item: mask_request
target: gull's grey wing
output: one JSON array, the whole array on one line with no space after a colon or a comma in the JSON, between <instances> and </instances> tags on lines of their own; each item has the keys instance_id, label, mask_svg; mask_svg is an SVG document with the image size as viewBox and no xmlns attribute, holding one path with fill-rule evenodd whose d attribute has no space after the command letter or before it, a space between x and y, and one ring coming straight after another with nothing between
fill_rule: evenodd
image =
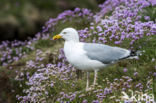
<instances>
[{"instance_id":1,"label":"gull's grey wing","mask_svg":"<svg viewBox=\"0 0 156 103\"><path fill-rule=\"evenodd\" d=\"M117 47L113 47L106 45L101 44L89 43L85 43L83 46L84 50L85 50L88 57L89 58L93 60L97 60L105 64L113 63L114 62L118 60L126 58L130 56L130 51L122 48Z\"/></svg>"}]
</instances>

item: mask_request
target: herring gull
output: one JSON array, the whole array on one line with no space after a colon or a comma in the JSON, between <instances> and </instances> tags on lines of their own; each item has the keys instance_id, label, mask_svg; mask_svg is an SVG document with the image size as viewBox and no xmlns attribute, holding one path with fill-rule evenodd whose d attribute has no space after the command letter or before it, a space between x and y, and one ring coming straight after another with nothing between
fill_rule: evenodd
<instances>
[{"instance_id":1,"label":"herring gull","mask_svg":"<svg viewBox=\"0 0 156 103\"><path fill-rule=\"evenodd\" d=\"M94 71L94 76L93 87L95 86L97 79L97 72L101 69L120 60L130 58L136 58L137 56L135 53L135 52L125 49L118 47L114 47L102 44L92 43L88 43L80 42L79 39L78 31L73 28L64 28L66 29L62 30L60 34L54 36L53 39L54 40L62 38L65 40L64 49L65 56L70 64L71 64L78 69L82 70L87 71L87 77L86 90L90 90L92 88L89 88L89 71Z\"/></svg>"}]
</instances>

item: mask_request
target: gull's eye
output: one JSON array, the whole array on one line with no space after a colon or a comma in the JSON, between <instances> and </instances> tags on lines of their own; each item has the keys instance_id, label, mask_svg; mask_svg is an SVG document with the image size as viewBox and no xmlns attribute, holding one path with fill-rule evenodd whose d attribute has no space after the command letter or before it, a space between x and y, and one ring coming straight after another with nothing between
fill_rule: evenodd
<instances>
[{"instance_id":1,"label":"gull's eye","mask_svg":"<svg viewBox=\"0 0 156 103\"><path fill-rule=\"evenodd\" d=\"M68 32L63 32L63 34L66 34Z\"/></svg>"}]
</instances>

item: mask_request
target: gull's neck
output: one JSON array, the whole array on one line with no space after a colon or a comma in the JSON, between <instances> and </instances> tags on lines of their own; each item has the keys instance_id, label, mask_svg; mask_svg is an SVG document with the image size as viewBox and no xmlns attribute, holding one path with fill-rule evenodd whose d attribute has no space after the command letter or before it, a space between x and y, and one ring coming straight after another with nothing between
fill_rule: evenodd
<instances>
[{"instance_id":1,"label":"gull's neck","mask_svg":"<svg viewBox=\"0 0 156 103\"><path fill-rule=\"evenodd\" d=\"M76 43L80 42L79 39L80 38L76 39L71 39L65 40L65 42Z\"/></svg>"},{"instance_id":2,"label":"gull's neck","mask_svg":"<svg viewBox=\"0 0 156 103\"><path fill-rule=\"evenodd\" d=\"M65 45L63 46L72 45L73 45L73 46L78 43L80 42L78 41L65 41Z\"/></svg>"},{"instance_id":3,"label":"gull's neck","mask_svg":"<svg viewBox=\"0 0 156 103\"><path fill-rule=\"evenodd\" d=\"M65 41L64 48L68 48L72 47L72 48L76 46L77 43L81 43L79 41L67 40L69 41Z\"/></svg>"}]
</instances>

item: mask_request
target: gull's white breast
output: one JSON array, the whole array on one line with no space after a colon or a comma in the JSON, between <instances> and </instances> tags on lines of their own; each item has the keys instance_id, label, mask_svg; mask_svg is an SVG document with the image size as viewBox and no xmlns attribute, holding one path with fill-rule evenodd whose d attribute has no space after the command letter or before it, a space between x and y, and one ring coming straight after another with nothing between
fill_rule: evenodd
<instances>
[{"instance_id":1,"label":"gull's white breast","mask_svg":"<svg viewBox=\"0 0 156 103\"><path fill-rule=\"evenodd\" d=\"M84 44L80 42L66 41L64 47L64 52L67 59L69 63L76 67L78 69L90 71L91 70L98 70L106 66L106 65L101 62L96 60L92 60L87 57L86 52L83 48L83 46Z\"/></svg>"}]
</instances>

